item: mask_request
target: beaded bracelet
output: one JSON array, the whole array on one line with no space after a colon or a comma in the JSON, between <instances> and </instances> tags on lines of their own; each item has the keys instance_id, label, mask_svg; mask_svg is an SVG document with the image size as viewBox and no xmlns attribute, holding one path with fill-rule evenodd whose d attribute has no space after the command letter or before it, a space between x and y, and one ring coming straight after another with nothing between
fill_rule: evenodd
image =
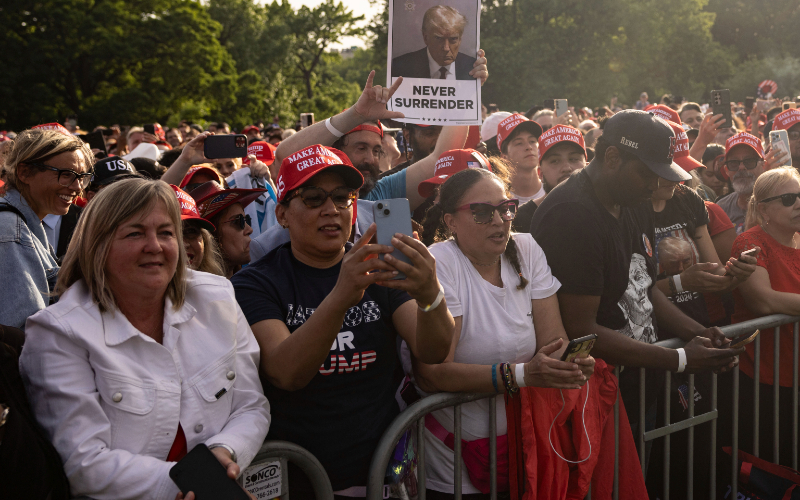
<instances>
[{"instance_id":1,"label":"beaded bracelet","mask_svg":"<svg viewBox=\"0 0 800 500\"><path fill-rule=\"evenodd\" d=\"M519 389L516 387L514 385L509 363L501 363L500 367L502 376L503 383L506 390L509 394L517 393Z\"/></svg>"}]
</instances>

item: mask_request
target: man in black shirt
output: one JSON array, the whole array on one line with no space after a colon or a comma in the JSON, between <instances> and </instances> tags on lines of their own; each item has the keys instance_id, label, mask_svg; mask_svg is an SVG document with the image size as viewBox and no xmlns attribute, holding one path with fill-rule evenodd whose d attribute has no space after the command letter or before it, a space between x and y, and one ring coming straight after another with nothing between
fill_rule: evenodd
<instances>
[{"instance_id":1,"label":"man in black shirt","mask_svg":"<svg viewBox=\"0 0 800 500\"><path fill-rule=\"evenodd\" d=\"M689 175L672 161L676 144L673 129L664 121L645 112L627 110L610 117L597 145L595 158L586 168L552 190L536 211L532 223L532 234L545 253L553 274L563 285L558 293L562 319L568 335L573 339L593 333L599 335L591 354L613 365L673 371L732 368L740 351L720 347L727 342L719 329L704 327L684 314L655 287L656 267L653 250L654 226L648 199L657 188L660 177L675 182L688 179ZM624 404L631 419L634 436L639 436L638 370L628 370L621 374L620 387ZM645 430L654 427L658 388L664 374L648 377ZM664 333L660 338L675 336L687 341L685 348L676 350L653 345L659 338L659 331Z\"/></svg>"}]
</instances>

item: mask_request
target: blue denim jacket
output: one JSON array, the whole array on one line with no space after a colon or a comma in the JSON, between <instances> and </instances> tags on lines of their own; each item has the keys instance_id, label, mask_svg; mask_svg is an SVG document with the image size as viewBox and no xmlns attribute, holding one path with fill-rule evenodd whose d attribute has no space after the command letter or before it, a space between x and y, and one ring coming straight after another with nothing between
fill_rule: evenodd
<instances>
[{"instance_id":1,"label":"blue denim jacket","mask_svg":"<svg viewBox=\"0 0 800 500\"><path fill-rule=\"evenodd\" d=\"M0 211L0 298L0 324L24 329L26 319L50 303L50 293L54 288L59 269L54 251L47 240L41 221L21 194L16 189L9 189L5 197L0 197L0 203L11 204L25 216L24 222L16 213L9 211Z\"/></svg>"}]
</instances>

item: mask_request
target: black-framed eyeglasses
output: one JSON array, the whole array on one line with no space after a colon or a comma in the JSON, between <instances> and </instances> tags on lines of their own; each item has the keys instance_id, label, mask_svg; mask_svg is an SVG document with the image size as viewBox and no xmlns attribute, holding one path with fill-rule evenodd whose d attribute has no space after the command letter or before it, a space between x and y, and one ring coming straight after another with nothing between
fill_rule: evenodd
<instances>
[{"instance_id":1,"label":"black-framed eyeglasses","mask_svg":"<svg viewBox=\"0 0 800 500\"><path fill-rule=\"evenodd\" d=\"M724 163L729 172L739 172L740 165L744 165L745 169L752 170L756 168L762 160L758 158L751 158L743 160L728 160L724 162Z\"/></svg>"},{"instance_id":2,"label":"black-framed eyeglasses","mask_svg":"<svg viewBox=\"0 0 800 500\"><path fill-rule=\"evenodd\" d=\"M70 169L61 169L42 163L32 162L28 164L36 167L42 169L54 171L58 173L58 180L59 184L65 187L70 187L78 178L80 188L85 189L89 184L94 172L80 173Z\"/></svg>"},{"instance_id":3,"label":"black-framed eyeglasses","mask_svg":"<svg viewBox=\"0 0 800 500\"><path fill-rule=\"evenodd\" d=\"M304 204L309 208L317 208L322 206L330 197L337 209L345 209L351 207L356 198L356 191L346 187L340 187L336 188L330 192L315 186L306 186L298 189L287 198L287 202L294 198L299 196Z\"/></svg>"},{"instance_id":4,"label":"black-framed eyeglasses","mask_svg":"<svg viewBox=\"0 0 800 500\"><path fill-rule=\"evenodd\" d=\"M503 221L510 221L515 218L517 209L519 205L519 199L511 199L500 202L496 206L489 203L472 203L463 205L457 208L457 211L466 210L468 209L472 211L474 221L478 224L489 224L493 221L495 210Z\"/></svg>"},{"instance_id":5,"label":"black-framed eyeglasses","mask_svg":"<svg viewBox=\"0 0 800 500\"><path fill-rule=\"evenodd\" d=\"M226 219L225 223L230 223L235 226L239 228L240 230L244 230L246 226L252 226L251 221L251 215L239 214L227 220Z\"/></svg>"},{"instance_id":6,"label":"black-framed eyeglasses","mask_svg":"<svg viewBox=\"0 0 800 500\"><path fill-rule=\"evenodd\" d=\"M781 195L770 197L760 201L759 203L764 203L780 199L783 206L786 207L790 207L794 205L797 198L800 198L800 193L787 193Z\"/></svg>"}]
</instances>

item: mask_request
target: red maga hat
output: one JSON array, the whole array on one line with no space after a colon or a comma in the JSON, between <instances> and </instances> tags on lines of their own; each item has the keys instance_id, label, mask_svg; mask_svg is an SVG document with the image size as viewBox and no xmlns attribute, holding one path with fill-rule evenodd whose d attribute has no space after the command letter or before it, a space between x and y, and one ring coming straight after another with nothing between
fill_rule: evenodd
<instances>
[{"instance_id":1,"label":"red maga hat","mask_svg":"<svg viewBox=\"0 0 800 500\"><path fill-rule=\"evenodd\" d=\"M774 118L772 130L787 130L796 124L800 122L800 109L786 109L780 113Z\"/></svg>"},{"instance_id":2,"label":"red maga hat","mask_svg":"<svg viewBox=\"0 0 800 500\"><path fill-rule=\"evenodd\" d=\"M209 181L202 184L192 191L191 195L196 201L197 205L197 209L201 217L210 219L232 205L238 203L244 208L264 193L267 189L225 189L218 183L214 181Z\"/></svg>"},{"instance_id":3,"label":"red maga hat","mask_svg":"<svg viewBox=\"0 0 800 500\"><path fill-rule=\"evenodd\" d=\"M435 164L433 177L421 182L418 187L418 191L420 195L426 198L430 197L433 193L436 186L443 184L450 176L460 171L470 168L480 168L485 169L491 172L492 168L487 158L479 152L472 149L456 149L445 152L441 155Z\"/></svg>"},{"instance_id":4,"label":"red maga hat","mask_svg":"<svg viewBox=\"0 0 800 500\"><path fill-rule=\"evenodd\" d=\"M32 129L53 130L61 133L67 136L73 136L66 128L59 123L49 123L45 124L37 125L30 128Z\"/></svg>"},{"instance_id":5,"label":"red maga hat","mask_svg":"<svg viewBox=\"0 0 800 500\"><path fill-rule=\"evenodd\" d=\"M182 180L179 187L182 189L191 183L192 178L197 174L203 172L207 173L214 177L218 183L222 184L223 181L218 171L212 168L204 166L194 166L189 169L187 173Z\"/></svg>"},{"instance_id":6,"label":"red maga hat","mask_svg":"<svg viewBox=\"0 0 800 500\"><path fill-rule=\"evenodd\" d=\"M560 143L565 142L570 142L580 147L586 157L585 145L585 141L582 133L577 129L571 126L565 125L555 125L539 137L538 147L540 163L548 150Z\"/></svg>"},{"instance_id":7,"label":"red maga hat","mask_svg":"<svg viewBox=\"0 0 800 500\"><path fill-rule=\"evenodd\" d=\"M275 162L275 152L277 147L265 141L256 141L247 146L247 155L249 156L244 157L242 161L243 165L250 165L249 155L254 155L256 159L262 162L268 166Z\"/></svg>"},{"instance_id":8,"label":"red maga hat","mask_svg":"<svg viewBox=\"0 0 800 500\"><path fill-rule=\"evenodd\" d=\"M675 123L682 123L679 115L676 111L669 107L665 105L652 105L645 108L644 111L648 112L666 121L671 121Z\"/></svg>"},{"instance_id":9,"label":"red maga hat","mask_svg":"<svg viewBox=\"0 0 800 500\"><path fill-rule=\"evenodd\" d=\"M197 221L200 225L202 227L213 233L216 229L214 225L209 221L200 216L194 199L188 194L175 185L169 185L175 192L180 206L181 216L181 220L190 220Z\"/></svg>"},{"instance_id":10,"label":"red maga hat","mask_svg":"<svg viewBox=\"0 0 800 500\"><path fill-rule=\"evenodd\" d=\"M250 125L246 127L241 131L241 134L246 134L251 131L260 132L260 130L257 126L253 125Z\"/></svg>"},{"instance_id":11,"label":"red maga hat","mask_svg":"<svg viewBox=\"0 0 800 500\"><path fill-rule=\"evenodd\" d=\"M282 202L287 193L302 185L315 175L324 170L330 170L341 175L347 186L353 189L359 189L364 181L362 174L352 164L346 154L333 148L320 145L313 145L298 151L284 159L280 168L276 184L278 203Z\"/></svg>"},{"instance_id":12,"label":"red maga hat","mask_svg":"<svg viewBox=\"0 0 800 500\"><path fill-rule=\"evenodd\" d=\"M542 135L543 130L540 124L531 120L520 114L513 114L499 122L497 129L497 146L502 152L502 143L510 137L518 127L523 127L519 130L527 130L538 138Z\"/></svg>"},{"instance_id":13,"label":"red maga hat","mask_svg":"<svg viewBox=\"0 0 800 500\"><path fill-rule=\"evenodd\" d=\"M762 145L759 139L749 133L741 132L727 139L725 156L726 158L729 153L735 146L742 145L748 146L755 151L762 160L764 159L764 154Z\"/></svg>"},{"instance_id":14,"label":"red maga hat","mask_svg":"<svg viewBox=\"0 0 800 500\"><path fill-rule=\"evenodd\" d=\"M687 134L682 125L681 124L671 121L666 122L672 127L676 138L676 145L673 157L673 161L688 172L699 167L705 167L702 163L690 156L689 151L689 140Z\"/></svg>"}]
</instances>

